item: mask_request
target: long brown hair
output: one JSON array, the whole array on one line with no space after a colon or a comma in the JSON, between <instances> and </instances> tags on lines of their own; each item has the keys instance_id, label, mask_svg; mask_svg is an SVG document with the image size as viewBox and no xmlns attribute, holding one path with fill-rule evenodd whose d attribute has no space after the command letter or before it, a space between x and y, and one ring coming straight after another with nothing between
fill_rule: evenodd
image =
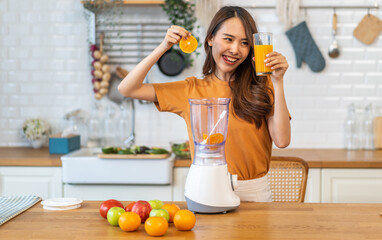
<instances>
[{"instance_id":1,"label":"long brown hair","mask_svg":"<svg viewBox=\"0 0 382 240\"><path fill-rule=\"evenodd\" d=\"M234 114L243 119L251 123L255 123L256 127L260 128L265 118L270 112L272 108L273 90L268 86L267 77L257 77L256 75L254 63L252 59L254 57L253 48L253 33L257 33L256 23L250 14L244 8L233 6L224 6L217 12L212 20L208 29L204 43L204 47L206 52L206 58L203 67L203 74L206 75L215 73L216 65L212 55L212 48L208 44L208 40L212 39L225 21L230 18L237 17L240 19L244 26L246 33L246 37L248 40L251 48L247 57L237 68L233 74L234 81L228 82L232 92L232 102Z\"/></svg>"}]
</instances>

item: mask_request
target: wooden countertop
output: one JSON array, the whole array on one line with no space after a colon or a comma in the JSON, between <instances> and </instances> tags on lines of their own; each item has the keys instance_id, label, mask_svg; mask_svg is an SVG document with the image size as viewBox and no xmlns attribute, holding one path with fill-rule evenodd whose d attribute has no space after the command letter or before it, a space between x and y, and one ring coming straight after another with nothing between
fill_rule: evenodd
<instances>
[{"instance_id":1,"label":"wooden countertop","mask_svg":"<svg viewBox=\"0 0 382 240\"><path fill-rule=\"evenodd\" d=\"M272 156L294 156L299 157L307 161L310 168L382 168L382 150L375 150L371 151L357 150L331 149L273 149ZM63 155L57 155L49 154L49 149L47 148L36 149L24 147L0 147L0 166L61 166L61 162L60 157ZM175 160L174 167L189 167L191 164L191 160Z\"/></svg>"},{"instance_id":2,"label":"wooden countertop","mask_svg":"<svg viewBox=\"0 0 382 240\"><path fill-rule=\"evenodd\" d=\"M308 164L310 168L382 168L382 150L355 150L333 149L273 149L272 156L288 156L299 157L305 160ZM192 164L190 160L179 160L175 163L177 167L188 167Z\"/></svg>"},{"instance_id":3,"label":"wooden countertop","mask_svg":"<svg viewBox=\"0 0 382 240\"><path fill-rule=\"evenodd\" d=\"M62 155L56 154L49 154L49 148L45 148L35 149L28 147L0 147L0 166L58 166L58 167L62 166L61 159L60 159Z\"/></svg>"},{"instance_id":4,"label":"wooden countertop","mask_svg":"<svg viewBox=\"0 0 382 240\"><path fill-rule=\"evenodd\" d=\"M224 214L196 214L196 226L190 231L178 231L171 222L164 237L174 239L321 239L382 239L382 217L380 213L382 209L382 204L340 204L318 203L242 203L237 210ZM80 209L64 211L49 211L42 208L40 203L1 226L0 239L66 239L74 240L81 239L154 239L146 234L143 223L136 232L124 232L118 227L111 226L106 219L101 217L98 210L101 202L95 201L85 201ZM181 209L186 208L186 204L182 202L177 202Z\"/></svg>"}]
</instances>

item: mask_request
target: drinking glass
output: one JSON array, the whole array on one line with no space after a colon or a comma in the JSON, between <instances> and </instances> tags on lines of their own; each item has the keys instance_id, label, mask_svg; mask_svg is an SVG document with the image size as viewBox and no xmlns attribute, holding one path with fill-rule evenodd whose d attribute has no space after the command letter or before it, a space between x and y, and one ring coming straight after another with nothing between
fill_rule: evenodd
<instances>
[{"instance_id":1,"label":"drinking glass","mask_svg":"<svg viewBox=\"0 0 382 240\"><path fill-rule=\"evenodd\" d=\"M272 38L272 33L266 32L261 32L253 34L254 46L255 65L256 73L257 76L261 76L268 75L272 74L272 71L270 67L266 66L266 63L263 61L266 59L266 55L271 52L273 51Z\"/></svg>"}]
</instances>

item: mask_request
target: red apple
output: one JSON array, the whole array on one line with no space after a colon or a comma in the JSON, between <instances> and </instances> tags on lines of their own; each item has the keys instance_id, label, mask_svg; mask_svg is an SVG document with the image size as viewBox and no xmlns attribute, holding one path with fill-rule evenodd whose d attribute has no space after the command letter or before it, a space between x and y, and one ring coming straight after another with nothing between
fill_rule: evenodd
<instances>
[{"instance_id":1,"label":"red apple","mask_svg":"<svg viewBox=\"0 0 382 240\"><path fill-rule=\"evenodd\" d=\"M132 202L125 207L125 211L127 212L131 212L133 205L137 202L134 201Z\"/></svg>"},{"instance_id":2,"label":"red apple","mask_svg":"<svg viewBox=\"0 0 382 240\"><path fill-rule=\"evenodd\" d=\"M131 212L133 212L137 213L140 217L141 219L141 223L144 223L149 216L150 213L152 209L150 203L146 201L140 200L133 205Z\"/></svg>"},{"instance_id":3,"label":"red apple","mask_svg":"<svg viewBox=\"0 0 382 240\"><path fill-rule=\"evenodd\" d=\"M111 207L117 207L124 208L123 204L119 201L114 199L109 199L111 200L104 201L101 205L99 211L102 217L107 218L107 213Z\"/></svg>"}]
</instances>

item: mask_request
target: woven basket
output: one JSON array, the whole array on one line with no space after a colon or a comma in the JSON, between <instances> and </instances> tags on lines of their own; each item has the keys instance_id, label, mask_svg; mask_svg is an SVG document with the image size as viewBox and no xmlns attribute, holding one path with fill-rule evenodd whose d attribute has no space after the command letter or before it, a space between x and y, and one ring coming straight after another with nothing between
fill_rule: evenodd
<instances>
[{"instance_id":1,"label":"woven basket","mask_svg":"<svg viewBox=\"0 0 382 240\"><path fill-rule=\"evenodd\" d=\"M295 157L272 157L268 174L268 179L270 186L272 194L273 202L304 202L305 193L307 181L308 171L308 165L303 159Z\"/></svg>"}]
</instances>

